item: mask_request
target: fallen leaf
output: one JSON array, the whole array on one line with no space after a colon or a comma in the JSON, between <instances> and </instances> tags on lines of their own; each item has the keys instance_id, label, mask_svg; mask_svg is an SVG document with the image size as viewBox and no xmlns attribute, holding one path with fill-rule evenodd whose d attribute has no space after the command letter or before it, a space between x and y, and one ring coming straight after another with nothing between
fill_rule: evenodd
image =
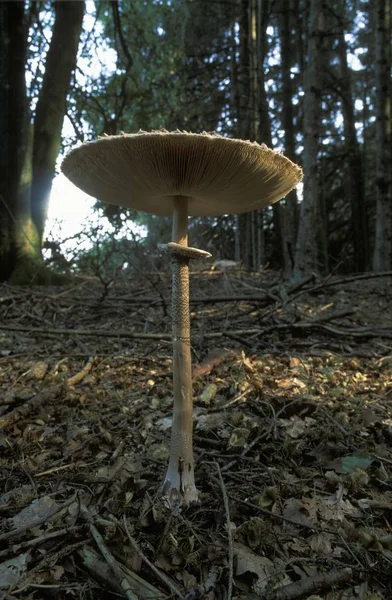
<instances>
[{"instance_id":1,"label":"fallen leaf","mask_svg":"<svg viewBox=\"0 0 392 600\"><path fill-rule=\"evenodd\" d=\"M307 541L313 553L322 556L322 555L326 556L330 554L332 551L331 541L331 537L324 534L315 534L310 537Z\"/></svg>"},{"instance_id":2,"label":"fallen leaf","mask_svg":"<svg viewBox=\"0 0 392 600\"><path fill-rule=\"evenodd\" d=\"M256 555L243 545L237 542L238 543L234 543L234 554L237 560L236 561L235 575L239 576L249 572L257 576L260 583L264 583L266 588L270 578L274 571L274 565L272 561L265 557Z\"/></svg>"},{"instance_id":3,"label":"fallen leaf","mask_svg":"<svg viewBox=\"0 0 392 600\"><path fill-rule=\"evenodd\" d=\"M314 526L317 522L317 507L314 501L310 499L301 500L301 499L292 498L287 500L283 508L283 515L284 517L293 521L299 525Z\"/></svg>"},{"instance_id":4,"label":"fallen leaf","mask_svg":"<svg viewBox=\"0 0 392 600\"><path fill-rule=\"evenodd\" d=\"M344 500L343 498L339 498L335 495L323 499L323 503L320 503L319 508L319 512L323 519L327 521L344 521L347 515L358 514L358 510L353 506L349 500Z\"/></svg>"},{"instance_id":5,"label":"fallen leaf","mask_svg":"<svg viewBox=\"0 0 392 600\"><path fill-rule=\"evenodd\" d=\"M295 357L291 357L289 363L289 368L294 370L298 370L299 367L301 367L301 361L299 358Z\"/></svg>"},{"instance_id":6,"label":"fallen leaf","mask_svg":"<svg viewBox=\"0 0 392 600\"><path fill-rule=\"evenodd\" d=\"M207 385L199 396L198 399L199 402L207 406L211 404L211 400L216 396L217 390L218 389L216 384L212 383L208 385Z\"/></svg>"},{"instance_id":7,"label":"fallen leaf","mask_svg":"<svg viewBox=\"0 0 392 600\"><path fill-rule=\"evenodd\" d=\"M54 514L59 505L49 496L44 496L32 502L32 503L17 514L12 517L12 522L15 528L27 526L38 519L43 519L48 518Z\"/></svg>"},{"instance_id":8,"label":"fallen leaf","mask_svg":"<svg viewBox=\"0 0 392 600\"><path fill-rule=\"evenodd\" d=\"M10 559L0 564L0 589L5 589L9 587L14 586L18 583L27 570L27 566L29 557L29 553L25 553Z\"/></svg>"},{"instance_id":9,"label":"fallen leaf","mask_svg":"<svg viewBox=\"0 0 392 600\"><path fill-rule=\"evenodd\" d=\"M225 421L225 413L211 413L199 415L195 417L196 425L196 429L205 430L212 430L217 429L222 427Z\"/></svg>"},{"instance_id":10,"label":"fallen leaf","mask_svg":"<svg viewBox=\"0 0 392 600\"><path fill-rule=\"evenodd\" d=\"M238 447L243 448L246 446L248 437L249 437L250 432L248 429L242 428L237 428L232 431L230 438L228 442L228 447Z\"/></svg>"},{"instance_id":11,"label":"fallen leaf","mask_svg":"<svg viewBox=\"0 0 392 600\"><path fill-rule=\"evenodd\" d=\"M232 354L232 351L227 349L222 349L216 348L210 352L200 364L195 366L193 370L193 378L204 375L210 374L214 367L218 366L221 363Z\"/></svg>"},{"instance_id":12,"label":"fallen leaf","mask_svg":"<svg viewBox=\"0 0 392 600\"><path fill-rule=\"evenodd\" d=\"M278 387L282 388L286 390L297 388L304 389L308 386L307 385L296 377L292 378L287 378L279 380L277 382Z\"/></svg>"},{"instance_id":13,"label":"fallen leaf","mask_svg":"<svg viewBox=\"0 0 392 600\"><path fill-rule=\"evenodd\" d=\"M331 469L338 473L342 473L346 474L352 472L354 469L359 468L362 470L366 470L373 462L373 458L368 455L348 455L334 460L329 462L324 467L329 470Z\"/></svg>"},{"instance_id":14,"label":"fallen leaf","mask_svg":"<svg viewBox=\"0 0 392 600\"><path fill-rule=\"evenodd\" d=\"M29 379L42 380L45 376L47 372L49 367L47 363L43 361L38 361L38 362L34 364L31 368L26 374L27 379Z\"/></svg>"}]
</instances>

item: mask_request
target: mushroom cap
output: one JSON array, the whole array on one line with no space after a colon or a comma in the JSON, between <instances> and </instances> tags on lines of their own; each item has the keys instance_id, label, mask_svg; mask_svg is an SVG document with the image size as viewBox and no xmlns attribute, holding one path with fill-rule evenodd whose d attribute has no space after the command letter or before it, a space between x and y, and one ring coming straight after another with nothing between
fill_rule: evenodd
<instances>
[{"instance_id":1,"label":"mushroom cap","mask_svg":"<svg viewBox=\"0 0 392 600\"><path fill-rule=\"evenodd\" d=\"M242 213L262 208L281 199L302 180L302 170L283 155L255 142L226 138L214 133L196 134L178 131L170 132L163 130L104 137L92 142L87 142L69 152L61 166L63 173L76 185L90 195L104 202L162 216L170 215L173 211L173 197L183 197L188 200L188 214L192 216L214 216L230 213Z\"/></svg>"}]
</instances>

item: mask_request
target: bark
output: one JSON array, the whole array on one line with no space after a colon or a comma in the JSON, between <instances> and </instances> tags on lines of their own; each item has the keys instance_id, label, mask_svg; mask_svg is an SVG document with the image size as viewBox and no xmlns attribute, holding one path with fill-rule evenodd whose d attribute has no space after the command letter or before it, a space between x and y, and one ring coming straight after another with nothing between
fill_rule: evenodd
<instances>
[{"instance_id":1,"label":"bark","mask_svg":"<svg viewBox=\"0 0 392 600\"><path fill-rule=\"evenodd\" d=\"M356 133L355 122L354 106L351 82L351 71L348 66L347 59L347 45L344 36L344 30L341 30L339 38L339 54L341 74L341 89L345 144L347 153L347 169L346 190L351 209L351 216L353 237L354 259L354 270L358 272L365 271L368 266L368 238L367 217L365 205L364 190L362 156ZM344 2L341 12L344 16Z\"/></svg>"},{"instance_id":2,"label":"bark","mask_svg":"<svg viewBox=\"0 0 392 600\"><path fill-rule=\"evenodd\" d=\"M257 62L258 66L257 79L257 101L258 123L258 142L263 143L272 148L271 124L270 124L268 103L265 88L264 64L267 51L267 38L266 33L269 4L269 0L258 0L257 9Z\"/></svg>"},{"instance_id":3,"label":"bark","mask_svg":"<svg viewBox=\"0 0 392 600\"><path fill-rule=\"evenodd\" d=\"M249 42L248 46L249 54L249 66L250 70L249 77L249 108L250 112L249 121L249 138L251 141L255 141L257 137L257 103L256 99L257 89L257 73L258 69L257 60L257 25L256 4L256 0L249 0L248 8Z\"/></svg>"},{"instance_id":4,"label":"bark","mask_svg":"<svg viewBox=\"0 0 392 600\"><path fill-rule=\"evenodd\" d=\"M0 281L6 281L10 276L14 267L17 253L16 240L16 226L18 215L17 203L19 182L23 163L23 135L24 115L26 102L25 85L25 64L27 48L27 31L24 10L24 2L20 1L0 2L0 163Z\"/></svg>"},{"instance_id":5,"label":"bark","mask_svg":"<svg viewBox=\"0 0 392 600\"><path fill-rule=\"evenodd\" d=\"M231 86L232 108L232 114L234 119L237 124L237 135L240 135L240 125L242 117L240 97L239 70L239 64L237 58L239 54L239 49L236 42L236 33L234 24L231 31L232 46L231 53ZM243 240L241 215L236 215L235 236L235 246L234 257L236 262L241 262L243 259L242 239Z\"/></svg>"},{"instance_id":6,"label":"bark","mask_svg":"<svg viewBox=\"0 0 392 600\"><path fill-rule=\"evenodd\" d=\"M256 0L249 0L248 6L249 40L249 64L250 68L249 85L249 107L250 111L249 124L249 133L248 138L252 141L257 140L257 126L258 122L257 105L257 76L258 72L257 35L257 7ZM262 252L259 246L260 236L259 238L257 227L258 218L257 213L260 211L254 211L249 215L250 223L251 247L252 247L251 258L251 265L254 271L258 271L261 266L260 257Z\"/></svg>"},{"instance_id":7,"label":"bark","mask_svg":"<svg viewBox=\"0 0 392 600\"><path fill-rule=\"evenodd\" d=\"M257 0L257 62L258 66L257 81L257 101L258 123L258 135L257 142L264 143L272 149L272 141L271 126L269 114L269 109L265 83L264 68L267 51L267 35L266 33L270 8L270 0ZM274 229L274 240L272 252L280 266L282 261L281 246L282 224L282 206L280 202L272 205ZM260 247L260 255L265 257L265 247ZM265 236L263 235L261 239L263 245L265 245ZM261 219L263 222L263 214L261 211Z\"/></svg>"},{"instance_id":8,"label":"bark","mask_svg":"<svg viewBox=\"0 0 392 600\"><path fill-rule=\"evenodd\" d=\"M252 107L250 98L251 80L251 71L250 58L251 54L250 33L250 12L249 8L251 0L240 0L239 5L239 35L240 39L239 50L239 60L237 74L238 96L238 136L242 139L249 139L251 135L252 123L251 125ZM239 244L239 254L240 258L246 269L251 269L253 265L251 231L251 216L247 213L238 216Z\"/></svg>"},{"instance_id":9,"label":"bark","mask_svg":"<svg viewBox=\"0 0 392 600\"><path fill-rule=\"evenodd\" d=\"M27 260L42 261L40 240L37 229L31 215L31 203L32 167L33 144L34 138L34 125L30 123L30 111L26 105L25 123L23 139L24 149L24 158L19 183L16 229L15 233L17 250L17 259L16 263L18 267Z\"/></svg>"},{"instance_id":10,"label":"bark","mask_svg":"<svg viewBox=\"0 0 392 600\"><path fill-rule=\"evenodd\" d=\"M231 31L231 110L233 119L239 124L240 106L239 88L238 81L238 65L237 61L238 47L236 41L236 34L234 24Z\"/></svg>"},{"instance_id":11,"label":"bark","mask_svg":"<svg viewBox=\"0 0 392 600\"><path fill-rule=\"evenodd\" d=\"M240 17L239 21L240 35L240 48L239 59L238 80L239 102L239 115L238 132L241 139L249 139L251 128L251 116L249 99L250 83L250 65L249 60L250 54L249 31L249 0L240 0Z\"/></svg>"},{"instance_id":12,"label":"bark","mask_svg":"<svg viewBox=\"0 0 392 600\"><path fill-rule=\"evenodd\" d=\"M31 212L34 223L38 231L40 242L42 242L48 206L56 162L61 144L61 134L64 117L66 110L66 99L70 84L71 75L76 65L77 50L81 31L84 9L84 2L76 0L67 1L58 0L54 3L55 13L55 24L46 61L45 75L38 101L34 125L33 168L33 182L31 194Z\"/></svg>"},{"instance_id":13,"label":"bark","mask_svg":"<svg viewBox=\"0 0 392 600\"><path fill-rule=\"evenodd\" d=\"M292 0L283 0L280 5L279 28L281 52L282 86L282 126L284 130L285 150L285 155L296 163L293 105L294 88L291 76L291 68L293 64L293 60L294 50L292 42L292 24L294 9ZM296 190L293 190L286 198L282 207L282 238L283 270L285 277L290 277L294 265L294 257L297 234L298 222L298 202Z\"/></svg>"},{"instance_id":14,"label":"bark","mask_svg":"<svg viewBox=\"0 0 392 600\"><path fill-rule=\"evenodd\" d=\"M296 248L295 263L293 274L294 281L300 280L312 272L319 272L324 265L320 262L319 247L325 234L323 226L320 186L318 168L318 161L321 109L322 76L323 4L322 0L311 0L310 5L308 41L307 48L307 61L305 74L304 105L304 140L303 163L304 178L303 199L301 204L300 221Z\"/></svg>"},{"instance_id":15,"label":"bark","mask_svg":"<svg viewBox=\"0 0 392 600\"><path fill-rule=\"evenodd\" d=\"M376 185L377 198L376 211L375 244L373 259L373 269L377 272L389 269L392 263L392 173L391 169L392 159L392 149L391 82L390 76L391 62L391 0L374 0L375 16L375 41L376 63L375 67L376 91Z\"/></svg>"}]
</instances>

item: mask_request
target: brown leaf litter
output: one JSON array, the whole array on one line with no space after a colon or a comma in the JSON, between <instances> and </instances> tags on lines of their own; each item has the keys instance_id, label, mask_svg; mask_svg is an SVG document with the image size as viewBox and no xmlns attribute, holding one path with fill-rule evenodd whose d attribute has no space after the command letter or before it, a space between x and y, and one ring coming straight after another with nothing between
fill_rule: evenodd
<instances>
[{"instance_id":1,"label":"brown leaf litter","mask_svg":"<svg viewBox=\"0 0 392 600\"><path fill-rule=\"evenodd\" d=\"M63 288L0 288L0 597L8 600L144 598L307 600L390 600L392 596L392 451L392 340L391 276L336 278L294 286L283 285L274 272L248 275L238 271L228 276L217 273L193 273L192 308L196 477L201 503L178 516L168 514L158 494L166 466L171 421L172 389L169 300L170 282L159 275L159 295L153 281L147 290L134 280L114 287L103 301L98 303L99 285L92 280Z\"/></svg>"}]
</instances>

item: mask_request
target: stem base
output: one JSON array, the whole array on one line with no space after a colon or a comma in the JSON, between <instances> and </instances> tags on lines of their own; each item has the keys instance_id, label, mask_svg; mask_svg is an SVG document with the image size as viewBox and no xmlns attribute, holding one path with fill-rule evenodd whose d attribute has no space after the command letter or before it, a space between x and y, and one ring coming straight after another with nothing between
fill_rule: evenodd
<instances>
[{"instance_id":1,"label":"stem base","mask_svg":"<svg viewBox=\"0 0 392 600\"><path fill-rule=\"evenodd\" d=\"M182 508L186 508L198 502L198 492L195 485L193 465L180 460L177 468L169 466L165 479L163 487L163 498L168 508L175 512Z\"/></svg>"}]
</instances>

